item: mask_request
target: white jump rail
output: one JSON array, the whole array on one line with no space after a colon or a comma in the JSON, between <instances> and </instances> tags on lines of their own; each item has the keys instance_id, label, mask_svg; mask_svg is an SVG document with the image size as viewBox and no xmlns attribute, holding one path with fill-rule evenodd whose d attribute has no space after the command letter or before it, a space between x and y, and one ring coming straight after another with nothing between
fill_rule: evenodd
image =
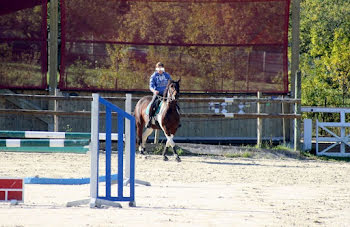
<instances>
[{"instance_id":1,"label":"white jump rail","mask_svg":"<svg viewBox=\"0 0 350 227\"><path fill-rule=\"evenodd\" d=\"M337 108L315 107L301 107L302 112L312 112L335 113L340 113L340 122L320 122L316 119L316 155L332 156L339 157L350 157L350 153L346 151L346 146L350 147L350 134L346 135L346 128L350 128L350 122L346 122L346 114L350 112L350 108ZM319 146L319 142L328 142L333 144L320 151ZM332 137L319 137L319 128L325 130ZM340 128L340 135L338 135L334 132L333 132L327 127L335 127ZM340 152L330 152L331 149L340 144Z\"/></svg>"}]
</instances>

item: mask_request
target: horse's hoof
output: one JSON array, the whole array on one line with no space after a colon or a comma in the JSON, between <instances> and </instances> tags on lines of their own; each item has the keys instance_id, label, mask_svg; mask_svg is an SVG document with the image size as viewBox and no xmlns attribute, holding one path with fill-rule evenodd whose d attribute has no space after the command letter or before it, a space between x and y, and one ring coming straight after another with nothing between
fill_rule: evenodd
<instances>
[{"instance_id":1,"label":"horse's hoof","mask_svg":"<svg viewBox=\"0 0 350 227\"><path fill-rule=\"evenodd\" d=\"M179 162L181 162L181 159L178 157L176 157L176 161Z\"/></svg>"},{"instance_id":2,"label":"horse's hoof","mask_svg":"<svg viewBox=\"0 0 350 227\"><path fill-rule=\"evenodd\" d=\"M143 153L139 152L141 153L136 154L136 157L142 159L147 159L147 155Z\"/></svg>"},{"instance_id":3,"label":"horse's hoof","mask_svg":"<svg viewBox=\"0 0 350 227\"><path fill-rule=\"evenodd\" d=\"M168 161L168 158L165 156L163 156L163 161Z\"/></svg>"}]
</instances>

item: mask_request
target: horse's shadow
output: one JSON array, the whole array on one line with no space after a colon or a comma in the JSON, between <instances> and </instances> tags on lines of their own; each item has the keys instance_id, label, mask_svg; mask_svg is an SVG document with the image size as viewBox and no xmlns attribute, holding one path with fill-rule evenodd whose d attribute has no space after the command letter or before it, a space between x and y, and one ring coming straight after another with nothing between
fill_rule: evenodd
<instances>
[{"instance_id":1,"label":"horse's shadow","mask_svg":"<svg viewBox=\"0 0 350 227\"><path fill-rule=\"evenodd\" d=\"M253 163L238 163L224 162L208 161L202 161L201 163L209 164L218 165L231 165L235 166L233 165L244 166L264 166L264 165Z\"/></svg>"},{"instance_id":2,"label":"horse's shadow","mask_svg":"<svg viewBox=\"0 0 350 227\"><path fill-rule=\"evenodd\" d=\"M224 165L241 166L257 166L268 167L285 168L300 168L299 166L295 166L281 165L269 165L265 164L249 163L234 163L228 162L210 161L201 161L201 163L217 165ZM313 168L311 167L305 167L308 168ZM305 168L304 166L303 168Z\"/></svg>"}]
</instances>

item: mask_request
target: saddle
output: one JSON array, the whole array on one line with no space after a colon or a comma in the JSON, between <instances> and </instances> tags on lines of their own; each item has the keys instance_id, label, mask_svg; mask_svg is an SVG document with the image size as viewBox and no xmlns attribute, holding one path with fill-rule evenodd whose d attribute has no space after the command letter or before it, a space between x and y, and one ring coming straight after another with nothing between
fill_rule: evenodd
<instances>
[{"instance_id":1,"label":"saddle","mask_svg":"<svg viewBox=\"0 0 350 227\"><path fill-rule=\"evenodd\" d=\"M154 114L154 116L158 114L160 111L161 107L163 103L163 99L162 101L161 97L157 97L155 100L153 106L154 104L154 107L156 110ZM151 103L149 103L146 109L146 114L149 115L151 106Z\"/></svg>"}]
</instances>

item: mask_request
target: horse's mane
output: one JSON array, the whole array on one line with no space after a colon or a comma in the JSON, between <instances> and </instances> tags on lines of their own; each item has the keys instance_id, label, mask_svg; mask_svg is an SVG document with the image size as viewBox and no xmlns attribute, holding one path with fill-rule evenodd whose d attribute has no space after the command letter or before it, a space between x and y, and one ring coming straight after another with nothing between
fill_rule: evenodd
<instances>
[{"instance_id":1,"label":"horse's mane","mask_svg":"<svg viewBox=\"0 0 350 227\"><path fill-rule=\"evenodd\" d=\"M169 80L167 85L163 93L163 99L164 101L167 97L168 92L170 84L171 84L172 80L171 81Z\"/></svg>"}]
</instances>

